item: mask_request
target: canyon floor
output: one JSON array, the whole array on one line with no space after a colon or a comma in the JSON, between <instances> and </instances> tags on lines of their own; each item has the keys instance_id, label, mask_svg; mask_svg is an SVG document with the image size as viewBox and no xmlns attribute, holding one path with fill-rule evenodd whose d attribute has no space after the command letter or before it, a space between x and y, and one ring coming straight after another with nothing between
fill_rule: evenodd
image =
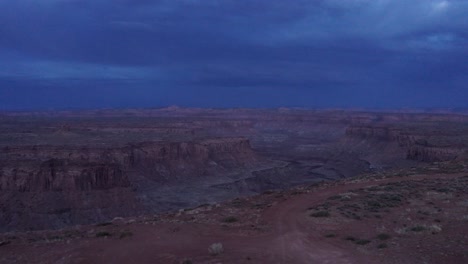
<instances>
[{"instance_id":1,"label":"canyon floor","mask_svg":"<svg viewBox=\"0 0 468 264\"><path fill-rule=\"evenodd\" d=\"M468 224L468 115L451 113L365 112L361 111L282 109L273 110L245 109L167 109L110 110L24 113L0 113L0 263L390 263L468 263Z\"/></svg>"}]
</instances>

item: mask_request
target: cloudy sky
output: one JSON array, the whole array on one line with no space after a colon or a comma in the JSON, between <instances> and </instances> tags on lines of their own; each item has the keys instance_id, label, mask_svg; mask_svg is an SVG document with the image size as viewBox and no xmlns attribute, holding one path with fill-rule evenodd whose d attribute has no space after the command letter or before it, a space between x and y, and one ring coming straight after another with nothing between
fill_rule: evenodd
<instances>
[{"instance_id":1,"label":"cloudy sky","mask_svg":"<svg viewBox=\"0 0 468 264\"><path fill-rule=\"evenodd\" d=\"M468 107L468 0L153 0L0 0L0 110L23 109L135 107L157 107L171 105L194 107L267 107L294 106L320 108L327 107L370 107L374 108L425 107Z\"/></svg>"}]
</instances>

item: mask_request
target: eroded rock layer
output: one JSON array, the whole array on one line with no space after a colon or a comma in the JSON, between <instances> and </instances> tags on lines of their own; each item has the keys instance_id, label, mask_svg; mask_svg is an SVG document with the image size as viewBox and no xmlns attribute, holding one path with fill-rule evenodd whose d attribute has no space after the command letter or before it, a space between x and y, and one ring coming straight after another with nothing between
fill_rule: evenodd
<instances>
[{"instance_id":1,"label":"eroded rock layer","mask_svg":"<svg viewBox=\"0 0 468 264\"><path fill-rule=\"evenodd\" d=\"M35 229L59 227L68 224L86 223L107 220L117 216L126 216L158 209L146 203L144 197L139 196L140 191L139 181L146 179L145 184L160 187L170 183L186 180L193 181L201 177L208 178L242 168L246 169L257 164L260 160L251 148L249 141L243 138L227 138L192 142L145 142L118 148L85 147L81 148L66 146L27 146L3 148L0 170L1 212L0 225L4 231L16 227Z\"/></svg>"},{"instance_id":2,"label":"eroded rock layer","mask_svg":"<svg viewBox=\"0 0 468 264\"><path fill-rule=\"evenodd\" d=\"M256 194L271 189L282 189L297 185L351 177L374 170L415 167L434 162L468 160L468 116L460 114L440 113L388 113L334 110L322 111L298 109L196 109L168 108L162 109L100 110L26 113L0 113L0 231L58 228L69 225L105 222L115 217L154 213L217 202L236 197Z\"/></svg>"}]
</instances>

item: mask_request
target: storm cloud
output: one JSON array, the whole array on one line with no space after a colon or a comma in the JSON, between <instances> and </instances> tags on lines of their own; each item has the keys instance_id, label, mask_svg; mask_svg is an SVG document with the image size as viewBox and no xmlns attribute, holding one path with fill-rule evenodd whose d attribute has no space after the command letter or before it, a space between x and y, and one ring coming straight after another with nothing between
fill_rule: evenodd
<instances>
[{"instance_id":1,"label":"storm cloud","mask_svg":"<svg viewBox=\"0 0 468 264\"><path fill-rule=\"evenodd\" d=\"M175 104L185 106L218 107L267 107L290 106L317 107L468 107L468 15L468 1L462 0L308 0L284 1L280 0L77 0L0 0L0 109L59 108L72 107L154 107Z\"/></svg>"}]
</instances>

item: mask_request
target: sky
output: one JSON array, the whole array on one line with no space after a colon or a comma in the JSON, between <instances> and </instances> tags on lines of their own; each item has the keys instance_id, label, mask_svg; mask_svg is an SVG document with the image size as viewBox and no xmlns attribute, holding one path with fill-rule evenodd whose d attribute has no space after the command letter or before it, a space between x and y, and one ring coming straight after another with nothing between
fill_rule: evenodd
<instances>
[{"instance_id":1,"label":"sky","mask_svg":"<svg viewBox=\"0 0 468 264\"><path fill-rule=\"evenodd\" d=\"M262 108L285 107L334 108L468 108L468 0L153 0L0 0L0 110L18 110L37 109L162 107L172 105L187 107L247 107Z\"/></svg>"}]
</instances>

